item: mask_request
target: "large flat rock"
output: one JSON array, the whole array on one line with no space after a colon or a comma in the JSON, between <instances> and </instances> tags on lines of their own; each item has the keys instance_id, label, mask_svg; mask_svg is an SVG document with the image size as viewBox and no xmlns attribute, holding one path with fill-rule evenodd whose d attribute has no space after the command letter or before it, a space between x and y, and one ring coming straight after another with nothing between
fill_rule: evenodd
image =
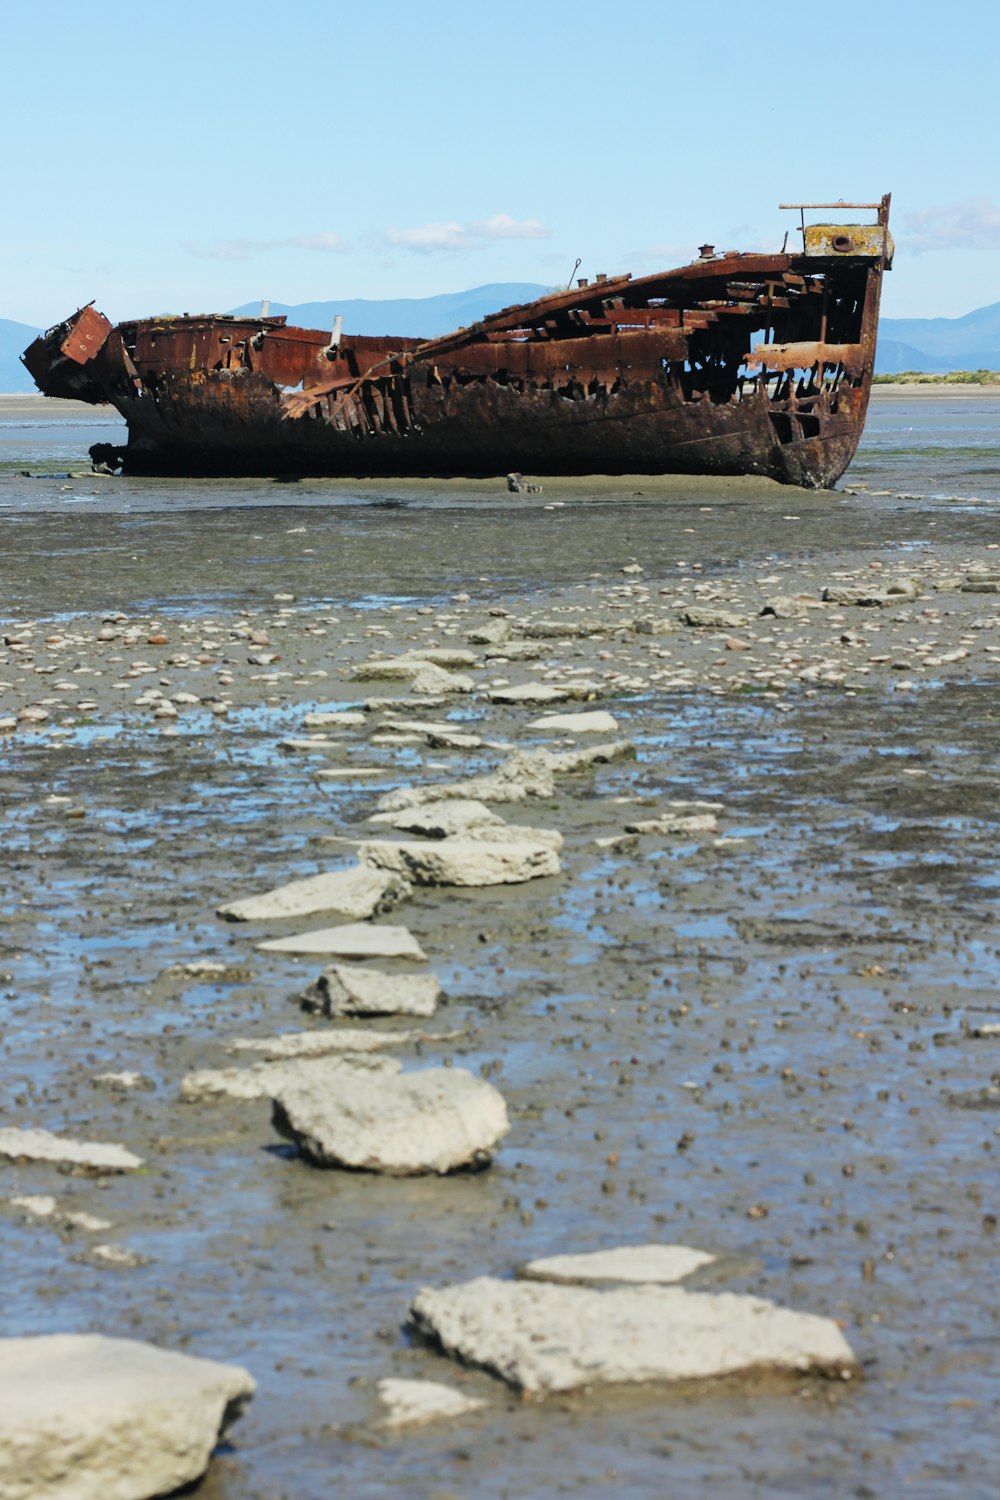
<instances>
[{"instance_id":1,"label":"large flat rock","mask_svg":"<svg viewBox=\"0 0 1000 1500\"><path fill-rule=\"evenodd\" d=\"M397 958L423 962L426 956L408 929L397 925L372 926L366 923L350 923L337 927L316 930L279 939L272 939L257 944L258 950L299 954L326 955L345 959Z\"/></svg>"},{"instance_id":2,"label":"large flat rock","mask_svg":"<svg viewBox=\"0 0 1000 1500\"><path fill-rule=\"evenodd\" d=\"M0 1339L0 1490L3 1500L141 1500L170 1493L202 1476L221 1434L236 1419L255 1391L255 1382L245 1369L168 1351L135 1341L92 1335L55 1335L51 1336Z\"/></svg>"},{"instance_id":3,"label":"large flat rock","mask_svg":"<svg viewBox=\"0 0 1000 1500\"><path fill-rule=\"evenodd\" d=\"M396 975L370 968L335 964L327 967L301 997L302 1009L329 1016L373 1016L403 1014L422 1016L434 1015L441 993L441 985L434 974Z\"/></svg>"},{"instance_id":4,"label":"large flat rock","mask_svg":"<svg viewBox=\"0 0 1000 1500\"><path fill-rule=\"evenodd\" d=\"M858 1372L857 1360L833 1319L793 1312L752 1296L690 1292L678 1287L645 1286L606 1290L480 1277L470 1282L420 1292L409 1309L412 1324L462 1361L484 1367L516 1387L535 1392L561 1391L589 1385L698 1380L756 1369L822 1372L846 1377Z\"/></svg>"},{"instance_id":5,"label":"large flat rock","mask_svg":"<svg viewBox=\"0 0 1000 1500\"><path fill-rule=\"evenodd\" d=\"M15 1162L46 1162L67 1168L76 1173L90 1175L117 1174L143 1166L143 1159L114 1143L93 1142L64 1138L43 1129L24 1129L10 1127L0 1129L0 1157Z\"/></svg>"},{"instance_id":6,"label":"large flat rock","mask_svg":"<svg viewBox=\"0 0 1000 1500\"><path fill-rule=\"evenodd\" d=\"M329 1082L305 1076L279 1090L275 1098L273 1120L278 1132L298 1145L305 1158L317 1166L353 1168L393 1175L443 1174L463 1167L488 1165L495 1147L509 1128L505 1102L495 1087L459 1068L441 1068L377 1078L347 1073Z\"/></svg>"},{"instance_id":7,"label":"large flat rock","mask_svg":"<svg viewBox=\"0 0 1000 1500\"><path fill-rule=\"evenodd\" d=\"M550 841L522 839L492 842L466 837L451 837L440 840L421 842L373 841L360 846L358 852L362 861L404 876L416 885L479 887L525 882L536 878L558 874L561 867L558 853Z\"/></svg>"},{"instance_id":8,"label":"large flat rock","mask_svg":"<svg viewBox=\"0 0 1000 1500\"><path fill-rule=\"evenodd\" d=\"M295 881L256 896L241 899L219 907L216 912L222 918L235 921L264 921L273 919L303 917L329 911L357 920L364 920L389 909L410 893L406 883L387 872L363 864L348 869L322 873Z\"/></svg>"}]
</instances>

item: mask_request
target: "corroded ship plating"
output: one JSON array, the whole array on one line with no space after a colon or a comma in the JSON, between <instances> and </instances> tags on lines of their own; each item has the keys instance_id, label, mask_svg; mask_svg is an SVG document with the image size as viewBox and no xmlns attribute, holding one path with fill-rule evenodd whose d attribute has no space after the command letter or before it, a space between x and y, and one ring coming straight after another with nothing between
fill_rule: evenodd
<instances>
[{"instance_id":1,"label":"corroded ship plating","mask_svg":"<svg viewBox=\"0 0 1000 1500\"><path fill-rule=\"evenodd\" d=\"M878 204L781 205L802 210L800 252L715 254L708 245L690 265L640 278L599 276L431 341L343 335L286 326L282 317L189 316L112 324L90 305L50 330L27 349L22 360L44 394L115 405L129 424L125 449L93 448L92 456L133 473L200 475L490 475L515 467L533 473L660 473L757 474L816 489L834 484L853 457L863 428L873 371L882 276L892 258L888 194ZM877 209L876 224L805 224L805 209Z\"/></svg>"}]
</instances>

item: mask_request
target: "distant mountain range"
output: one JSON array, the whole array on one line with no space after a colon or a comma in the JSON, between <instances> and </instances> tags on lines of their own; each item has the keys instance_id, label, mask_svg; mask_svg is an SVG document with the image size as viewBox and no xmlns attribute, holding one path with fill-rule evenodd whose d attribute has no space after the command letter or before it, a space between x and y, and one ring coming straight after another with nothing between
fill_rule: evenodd
<instances>
[{"instance_id":1,"label":"distant mountain range","mask_svg":"<svg viewBox=\"0 0 1000 1500\"><path fill-rule=\"evenodd\" d=\"M955 370L1000 369L1000 301L957 318L913 319L881 319L876 363L877 373L896 373L909 370L931 373Z\"/></svg>"},{"instance_id":2,"label":"distant mountain range","mask_svg":"<svg viewBox=\"0 0 1000 1500\"><path fill-rule=\"evenodd\" d=\"M328 301L305 303L292 306L271 302L271 315L286 315L290 325L311 328L331 328L334 317L339 313L343 318L344 332L362 335L434 338L470 324L499 309L536 299L551 288L533 283L502 283L486 285L466 291L416 299ZM236 315L253 316L259 312L260 302L251 302L232 310Z\"/></svg>"},{"instance_id":3,"label":"distant mountain range","mask_svg":"<svg viewBox=\"0 0 1000 1500\"><path fill-rule=\"evenodd\" d=\"M34 383L19 360L19 355L32 341L40 330L24 324L0 318L0 392L5 393L31 392L35 389Z\"/></svg>"},{"instance_id":4,"label":"distant mountain range","mask_svg":"<svg viewBox=\"0 0 1000 1500\"><path fill-rule=\"evenodd\" d=\"M467 291L417 299L326 301L291 305L271 303L271 314L286 316L290 325L330 329L337 313L343 317L345 333L433 338L474 322L492 311L541 296L549 288L533 283L500 283L481 286ZM890 374L910 370L932 373L981 369L1000 370L1000 301L957 318L881 319L876 367L878 373ZM28 392L35 387L18 357L40 330L21 323L0 319L0 392ZM260 302L251 302L231 310L235 314L253 316L259 312Z\"/></svg>"}]
</instances>

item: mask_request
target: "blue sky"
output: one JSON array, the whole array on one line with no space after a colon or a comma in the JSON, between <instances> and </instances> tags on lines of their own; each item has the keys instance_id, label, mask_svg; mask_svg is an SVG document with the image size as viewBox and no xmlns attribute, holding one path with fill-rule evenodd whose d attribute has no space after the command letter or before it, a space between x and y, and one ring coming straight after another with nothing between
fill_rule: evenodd
<instances>
[{"instance_id":1,"label":"blue sky","mask_svg":"<svg viewBox=\"0 0 1000 1500\"><path fill-rule=\"evenodd\" d=\"M260 297L291 303L328 298L422 296L498 281L566 282L579 255L582 274L646 271L687 260L704 239L722 248L775 249L797 217L777 210L781 201L893 197L892 226L899 250L882 309L889 316L954 316L1000 299L1000 189L997 111L1000 5L980 0L923 8L909 0L826 0L823 4L675 3L671 0L386 0L360 5L303 0L292 6L254 1L7 0L3 20L4 232L0 239L0 316L44 326L91 298L113 319L163 312L221 310Z\"/></svg>"}]
</instances>

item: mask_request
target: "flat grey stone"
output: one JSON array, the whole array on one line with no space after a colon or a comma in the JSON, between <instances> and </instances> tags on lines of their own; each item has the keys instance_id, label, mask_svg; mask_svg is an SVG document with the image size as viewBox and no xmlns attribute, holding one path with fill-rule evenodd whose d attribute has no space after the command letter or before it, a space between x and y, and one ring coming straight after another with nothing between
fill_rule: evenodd
<instances>
[{"instance_id":1,"label":"flat grey stone","mask_svg":"<svg viewBox=\"0 0 1000 1500\"><path fill-rule=\"evenodd\" d=\"M396 975L369 968L334 964L328 967L302 995L301 1003L304 1010L329 1016L348 1015L355 1016L404 1015L429 1016L434 1014L441 995L441 985L434 974Z\"/></svg>"},{"instance_id":2,"label":"flat grey stone","mask_svg":"<svg viewBox=\"0 0 1000 1500\"><path fill-rule=\"evenodd\" d=\"M507 641L510 635L510 624L504 619L494 619L469 631L466 638L472 645L494 645Z\"/></svg>"},{"instance_id":3,"label":"flat grey stone","mask_svg":"<svg viewBox=\"0 0 1000 1500\"><path fill-rule=\"evenodd\" d=\"M428 664L426 659L401 655L396 657L379 657L358 664L350 671L351 678L356 681L411 681Z\"/></svg>"},{"instance_id":4,"label":"flat grey stone","mask_svg":"<svg viewBox=\"0 0 1000 1500\"><path fill-rule=\"evenodd\" d=\"M618 722L610 713L600 710L571 714L557 714L545 715L529 724L530 729L540 731L549 731L560 734L613 733L618 730Z\"/></svg>"},{"instance_id":5,"label":"flat grey stone","mask_svg":"<svg viewBox=\"0 0 1000 1500\"><path fill-rule=\"evenodd\" d=\"M450 671L430 660L429 656L421 658L402 657L363 663L354 668L351 675L356 681L407 681L413 691L423 695L437 696L442 694L471 693L476 685L471 677Z\"/></svg>"},{"instance_id":6,"label":"flat grey stone","mask_svg":"<svg viewBox=\"0 0 1000 1500\"><path fill-rule=\"evenodd\" d=\"M712 813L686 814L664 816L627 823L624 832L637 834L688 835L715 832L718 826L717 818Z\"/></svg>"},{"instance_id":7,"label":"flat grey stone","mask_svg":"<svg viewBox=\"0 0 1000 1500\"><path fill-rule=\"evenodd\" d=\"M451 837L440 840L421 842L403 842L375 841L360 845L358 852L361 860L402 875L417 885L481 887L524 882L537 878L558 874L561 868L558 854L550 842L508 838L501 842L488 842L467 837Z\"/></svg>"},{"instance_id":8,"label":"flat grey stone","mask_svg":"<svg viewBox=\"0 0 1000 1500\"><path fill-rule=\"evenodd\" d=\"M491 645L483 652L487 661L498 660L511 662L518 661L532 661L541 660L546 654L545 648L541 644L524 641L512 641L508 641Z\"/></svg>"},{"instance_id":9,"label":"flat grey stone","mask_svg":"<svg viewBox=\"0 0 1000 1500\"><path fill-rule=\"evenodd\" d=\"M378 808L383 811L401 811L453 800L474 800L505 803L524 801L529 794L525 785L496 773L449 783L437 783L397 789L379 799Z\"/></svg>"},{"instance_id":10,"label":"flat grey stone","mask_svg":"<svg viewBox=\"0 0 1000 1500\"><path fill-rule=\"evenodd\" d=\"M360 921L387 910L411 893L405 882L363 864L348 869L322 873L295 881L261 894L232 902L218 908L217 916L233 921L263 921L307 916L329 911Z\"/></svg>"},{"instance_id":11,"label":"flat grey stone","mask_svg":"<svg viewBox=\"0 0 1000 1500\"><path fill-rule=\"evenodd\" d=\"M443 838L464 832L479 825L490 824L505 827L504 821L481 801L472 799L453 799L442 803L374 814L367 820L370 824L389 826L403 832L412 833L431 838Z\"/></svg>"},{"instance_id":12,"label":"flat grey stone","mask_svg":"<svg viewBox=\"0 0 1000 1500\"><path fill-rule=\"evenodd\" d=\"M539 1259L527 1263L518 1274L524 1279L565 1284L592 1285L610 1282L652 1284L668 1284L680 1281L702 1267L713 1263L716 1257L707 1252L681 1245L650 1244L624 1247L590 1253L561 1255Z\"/></svg>"},{"instance_id":13,"label":"flat grey stone","mask_svg":"<svg viewBox=\"0 0 1000 1500\"><path fill-rule=\"evenodd\" d=\"M876 607L885 607L917 598L920 592L920 585L913 579L892 580L881 578L857 585L825 587L822 593L822 601L843 606Z\"/></svg>"},{"instance_id":14,"label":"flat grey stone","mask_svg":"<svg viewBox=\"0 0 1000 1500\"><path fill-rule=\"evenodd\" d=\"M82 1141L64 1138L42 1129L24 1129L10 1127L0 1129L0 1157L13 1162L45 1162L67 1167L80 1174L93 1175L115 1174L136 1169L143 1165L143 1160L118 1144Z\"/></svg>"},{"instance_id":15,"label":"flat grey stone","mask_svg":"<svg viewBox=\"0 0 1000 1500\"><path fill-rule=\"evenodd\" d=\"M477 658L475 653L465 648L455 647L439 647L424 648L416 652L411 653L412 656L437 666L449 669L476 666Z\"/></svg>"},{"instance_id":16,"label":"flat grey stone","mask_svg":"<svg viewBox=\"0 0 1000 1500\"><path fill-rule=\"evenodd\" d=\"M697 1293L674 1287L647 1286L602 1290L481 1277L466 1283L420 1292L409 1309L412 1324L462 1361L489 1369L513 1386L533 1392L561 1391L592 1385L697 1380L757 1369L824 1372L848 1378L859 1370L856 1358L833 1319L789 1311L751 1295Z\"/></svg>"},{"instance_id":17,"label":"flat grey stone","mask_svg":"<svg viewBox=\"0 0 1000 1500\"><path fill-rule=\"evenodd\" d=\"M77 1229L90 1233L103 1232L112 1227L112 1222L84 1211L63 1208L53 1196L40 1194L14 1195L8 1199L9 1206L34 1219L54 1220L60 1228Z\"/></svg>"},{"instance_id":18,"label":"flat grey stone","mask_svg":"<svg viewBox=\"0 0 1000 1500\"><path fill-rule=\"evenodd\" d=\"M690 606L681 611L680 618L684 624L694 628L713 629L737 629L747 625L747 616L729 611L707 607Z\"/></svg>"},{"instance_id":19,"label":"flat grey stone","mask_svg":"<svg viewBox=\"0 0 1000 1500\"><path fill-rule=\"evenodd\" d=\"M365 923L350 923L338 927L322 929L285 938L268 940L257 944L258 950L299 954L328 955L348 959L381 958L399 958L422 962L426 961L426 956L407 928L396 925L373 926Z\"/></svg>"},{"instance_id":20,"label":"flat grey stone","mask_svg":"<svg viewBox=\"0 0 1000 1500\"><path fill-rule=\"evenodd\" d=\"M269 1038L234 1039L225 1050L231 1053L258 1053L273 1058L304 1058L343 1054L363 1054L409 1043L415 1040L437 1040L423 1031L401 1030L381 1032L356 1028L330 1028L321 1030L285 1033Z\"/></svg>"},{"instance_id":21,"label":"flat grey stone","mask_svg":"<svg viewBox=\"0 0 1000 1500\"><path fill-rule=\"evenodd\" d=\"M342 755L345 750L344 741L324 736L317 735L312 737L300 738L286 738L279 741L279 749L290 753L309 754Z\"/></svg>"},{"instance_id":22,"label":"flat grey stone","mask_svg":"<svg viewBox=\"0 0 1000 1500\"><path fill-rule=\"evenodd\" d=\"M588 624L578 621L546 619L529 622L522 627L524 636L529 639L539 640L550 639L574 639L589 633L591 628Z\"/></svg>"},{"instance_id":23,"label":"flat grey stone","mask_svg":"<svg viewBox=\"0 0 1000 1500\"><path fill-rule=\"evenodd\" d=\"M566 688L540 683L527 683L489 690L488 696L491 702L502 705L537 704L553 703L564 701L571 696Z\"/></svg>"},{"instance_id":24,"label":"flat grey stone","mask_svg":"<svg viewBox=\"0 0 1000 1500\"><path fill-rule=\"evenodd\" d=\"M317 729L350 729L363 727L367 722L367 716L358 710L344 710L342 711L317 711L306 714L303 723L306 728Z\"/></svg>"},{"instance_id":25,"label":"flat grey stone","mask_svg":"<svg viewBox=\"0 0 1000 1500\"><path fill-rule=\"evenodd\" d=\"M425 737L428 745L435 749L448 749L460 751L469 751L481 748L485 741L479 735L453 730L427 732Z\"/></svg>"},{"instance_id":26,"label":"flat grey stone","mask_svg":"<svg viewBox=\"0 0 1000 1500\"><path fill-rule=\"evenodd\" d=\"M810 609L819 607L819 601L809 596L775 596L767 600L760 611L762 616L769 616L781 619L800 619L806 617Z\"/></svg>"},{"instance_id":27,"label":"flat grey stone","mask_svg":"<svg viewBox=\"0 0 1000 1500\"><path fill-rule=\"evenodd\" d=\"M348 1072L328 1083L305 1077L282 1088L274 1099L273 1123L280 1134L297 1143L304 1157L317 1166L359 1169L392 1175L443 1174L463 1167L488 1165L495 1147L509 1128L504 1099L490 1084L459 1068L443 1068L370 1078Z\"/></svg>"},{"instance_id":28,"label":"flat grey stone","mask_svg":"<svg viewBox=\"0 0 1000 1500\"><path fill-rule=\"evenodd\" d=\"M423 1424L431 1421L453 1419L481 1410L488 1404L484 1399L469 1397L451 1387L435 1382L423 1380L410 1380L387 1377L376 1382L379 1400L388 1411L383 1424L388 1427L397 1427Z\"/></svg>"},{"instance_id":29,"label":"flat grey stone","mask_svg":"<svg viewBox=\"0 0 1000 1500\"><path fill-rule=\"evenodd\" d=\"M149 1500L196 1481L205 1471L217 1442L255 1393L255 1382L245 1369L160 1349L134 1341L89 1334L0 1339L0 1495L9 1500Z\"/></svg>"},{"instance_id":30,"label":"flat grey stone","mask_svg":"<svg viewBox=\"0 0 1000 1500\"><path fill-rule=\"evenodd\" d=\"M546 764L553 775L570 774L587 769L597 764L606 764L620 759L633 757L636 753L634 743L629 740L619 740L592 746L588 746L561 752L542 751L548 758Z\"/></svg>"}]
</instances>

